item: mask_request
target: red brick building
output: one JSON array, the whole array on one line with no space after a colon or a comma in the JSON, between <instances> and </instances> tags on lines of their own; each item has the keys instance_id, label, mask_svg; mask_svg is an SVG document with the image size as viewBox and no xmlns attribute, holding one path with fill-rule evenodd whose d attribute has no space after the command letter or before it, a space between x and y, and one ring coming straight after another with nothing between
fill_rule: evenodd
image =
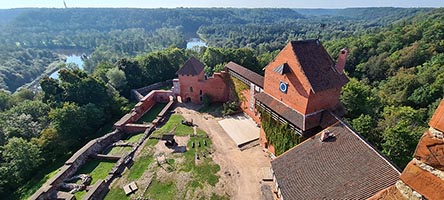
<instances>
[{"instance_id":1,"label":"red brick building","mask_svg":"<svg viewBox=\"0 0 444 200\"><path fill-rule=\"evenodd\" d=\"M246 99L241 105L242 109L258 123L260 123L260 117L256 108L260 108L271 114L275 120L288 124L295 133L305 137L310 137L331 124L326 119L326 112L333 112L340 116L345 112L340 104L339 99L342 86L349 82L343 71L347 54L346 48L341 51L336 65L319 40L307 40L305 41L295 41L288 43L272 62L265 67L265 77L261 76L233 62L227 63L225 72L215 73L213 77L207 78L204 71L205 65L193 57L186 61L177 73L179 77L174 80L173 92L177 94L184 102L202 103L204 94L210 95L212 101L223 102L229 100L230 86L228 82L228 73L248 85L250 90L242 92ZM266 140L265 133L261 130L261 144L265 147L269 146ZM273 146L269 150L273 152Z\"/></svg>"},{"instance_id":2,"label":"red brick building","mask_svg":"<svg viewBox=\"0 0 444 200\"><path fill-rule=\"evenodd\" d=\"M205 95L208 95L213 102L224 102L228 101L229 95L229 88L227 83L226 85L226 79L228 78L228 74L224 72L218 73L214 73L212 77L207 77L204 71L205 65L194 57L189 58L178 71L178 79L173 80L173 91L176 95L181 97L182 101L186 102L190 102L198 104L202 103Z\"/></svg>"},{"instance_id":3,"label":"red brick building","mask_svg":"<svg viewBox=\"0 0 444 200\"><path fill-rule=\"evenodd\" d=\"M201 94L215 94L214 100L228 100L230 87L228 82L224 81L228 74L246 84L249 88L241 92L245 98L241 104L241 109L250 116L260 125L260 113L267 114L276 121L283 124L288 124L291 130L302 138L309 138L282 154L272 161L272 172L277 198L284 199L367 199L382 189L394 184L399 176L399 170L346 124L339 118L344 114L344 110L339 101L342 86L349 81L343 72L347 55L347 49L343 49L339 53L338 61L335 63L322 45L319 40L307 40L289 42L272 62L265 67L265 76L261 76L233 62L228 63L224 72L212 82L206 79L203 71L204 65L192 57L178 72L180 78L175 81L175 90L182 98L195 103L202 103ZM274 148L272 144L268 144L266 134L261 127L260 144L274 154ZM441 123L443 116L435 116L434 121ZM212 89L219 94L210 93Z\"/></svg>"},{"instance_id":4,"label":"red brick building","mask_svg":"<svg viewBox=\"0 0 444 200\"><path fill-rule=\"evenodd\" d=\"M343 71L347 54L347 50L343 49L340 53L338 64L335 64L330 56L322 45L318 40L309 40L305 41L295 41L288 43L272 62L265 67L264 92L260 93L256 95L256 105L269 113L277 120L289 124L292 129L298 134L305 137L309 137L331 124L326 119L326 112L333 112L340 116L344 115L344 110L340 104L339 99L342 86L346 84L348 80ZM261 131L261 145L268 147L264 131ZM269 149L273 152L273 146Z\"/></svg>"}]
</instances>

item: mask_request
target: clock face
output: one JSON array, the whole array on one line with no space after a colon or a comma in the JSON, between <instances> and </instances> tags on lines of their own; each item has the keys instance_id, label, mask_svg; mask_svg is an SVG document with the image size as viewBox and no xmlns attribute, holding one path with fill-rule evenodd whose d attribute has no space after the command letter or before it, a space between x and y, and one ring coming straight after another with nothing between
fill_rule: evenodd
<instances>
[{"instance_id":1,"label":"clock face","mask_svg":"<svg viewBox=\"0 0 444 200\"><path fill-rule=\"evenodd\" d=\"M281 81L279 86L279 90L284 93L287 93L288 88L288 84L284 82Z\"/></svg>"}]
</instances>

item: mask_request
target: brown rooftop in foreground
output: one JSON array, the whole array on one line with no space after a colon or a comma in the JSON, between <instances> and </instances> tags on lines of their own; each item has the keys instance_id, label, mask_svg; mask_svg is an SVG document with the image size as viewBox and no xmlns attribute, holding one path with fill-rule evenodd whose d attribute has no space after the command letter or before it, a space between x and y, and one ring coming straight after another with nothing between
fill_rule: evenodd
<instances>
[{"instance_id":1,"label":"brown rooftop in foreground","mask_svg":"<svg viewBox=\"0 0 444 200\"><path fill-rule=\"evenodd\" d=\"M400 173L396 167L343 122L339 120L333 125L323 130L335 135L323 142L319 140L323 133L321 132L303 142L272 161L272 167L277 184L283 199L365 199L370 197L379 191L395 183L398 179Z\"/></svg>"}]
</instances>

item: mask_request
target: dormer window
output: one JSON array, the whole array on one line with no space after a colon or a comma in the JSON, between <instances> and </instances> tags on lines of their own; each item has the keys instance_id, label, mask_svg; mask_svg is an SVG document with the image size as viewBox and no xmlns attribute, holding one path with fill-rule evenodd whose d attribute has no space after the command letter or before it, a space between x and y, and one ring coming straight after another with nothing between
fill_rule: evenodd
<instances>
[{"instance_id":1,"label":"dormer window","mask_svg":"<svg viewBox=\"0 0 444 200\"><path fill-rule=\"evenodd\" d=\"M282 75L289 73L291 73L291 70L288 64L286 63L284 63L273 69L273 71L278 73Z\"/></svg>"}]
</instances>

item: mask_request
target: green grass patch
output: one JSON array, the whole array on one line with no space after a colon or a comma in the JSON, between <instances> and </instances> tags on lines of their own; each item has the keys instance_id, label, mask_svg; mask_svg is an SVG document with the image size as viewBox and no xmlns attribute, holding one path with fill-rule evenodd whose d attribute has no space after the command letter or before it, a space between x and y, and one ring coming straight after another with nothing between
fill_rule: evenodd
<instances>
[{"instance_id":1,"label":"green grass patch","mask_svg":"<svg viewBox=\"0 0 444 200\"><path fill-rule=\"evenodd\" d=\"M171 181L166 182L162 182L154 178L145 196L149 197L151 199L165 200L176 199L176 195L177 189L175 183Z\"/></svg>"},{"instance_id":2,"label":"green grass patch","mask_svg":"<svg viewBox=\"0 0 444 200\"><path fill-rule=\"evenodd\" d=\"M111 187L111 188L107 194L104 199L107 200L118 200L129 199L125 194L123 189L118 187Z\"/></svg>"},{"instance_id":3,"label":"green grass patch","mask_svg":"<svg viewBox=\"0 0 444 200\"><path fill-rule=\"evenodd\" d=\"M133 147L124 146L126 147L118 146L117 147L113 147L107 154L108 155L122 155L126 152L129 152L132 148Z\"/></svg>"},{"instance_id":4,"label":"green grass patch","mask_svg":"<svg viewBox=\"0 0 444 200\"><path fill-rule=\"evenodd\" d=\"M129 137L129 138L124 141L128 142L138 142L144 135L144 133L138 133L140 134L133 135Z\"/></svg>"},{"instance_id":5,"label":"green grass patch","mask_svg":"<svg viewBox=\"0 0 444 200\"><path fill-rule=\"evenodd\" d=\"M193 134L194 132L193 128L189 126L184 125L180 122L183 120L185 120L181 115L177 114L172 114L174 115L171 115L168 121L159 129L154 132L153 135L159 136L163 134L170 133L177 125L177 127L175 130L175 135L178 136L184 136Z\"/></svg>"},{"instance_id":6,"label":"green grass patch","mask_svg":"<svg viewBox=\"0 0 444 200\"><path fill-rule=\"evenodd\" d=\"M153 120L157 118L157 116L162 110L166 105L165 103L156 103L152 108L139 119L136 123L140 123L147 122L149 123L153 121Z\"/></svg>"},{"instance_id":7,"label":"green grass patch","mask_svg":"<svg viewBox=\"0 0 444 200\"><path fill-rule=\"evenodd\" d=\"M92 185L94 185L98 180L103 179L106 177L115 164L115 162L103 162L96 160L92 160L81 166L81 168L75 173L78 174L90 174L92 178L91 186ZM83 191L75 193L75 197L80 200L86 193L86 191Z\"/></svg>"},{"instance_id":8,"label":"green grass patch","mask_svg":"<svg viewBox=\"0 0 444 200\"><path fill-rule=\"evenodd\" d=\"M190 184L191 187L201 186L202 183L207 183L213 186L219 181L219 176L215 174L220 170L220 166L216 164L209 158L209 154L208 152L211 147L212 143L210 139L206 138L198 137L192 137L188 143L188 151L184 153L185 161L181 166L180 170L188 172L192 172L195 183L192 181ZM200 162L196 165L195 160L195 153L199 153L198 154L200 158ZM207 158L202 157L202 153L206 154ZM194 141L195 148L192 148L192 144ZM206 140L207 146L203 145ZM200 142L200 148L198 145Z\"/></svg>"},{"instance_id":9,"label":"green grass patch","mask_svg":"<svg viewBox=\"0 0 444 200\"><path fill-rule=\"evenodd\" d=\"M167 163L171 165L174 165L175 161L174 159L170 158L171 159L167 159Z\"/></svg>"},{"instance_id":10,"label":"green grass patch","mask_svg":"<svg viewBox=\"0 0 444 200\"><path fill-rule=\"evenodd\" d=\"M139 157L139 159L135 161L132 167L130 168L127 179L131 181L139 179L143 174L151 162L152 163L154 160L153 155L149 154L150 155L145 155L141 157Z\"/></svg>"},{"instance_id":11,"label":"green grass patch","mask_svg":"<svg viewBox=\"0 0 444 200\"><path fill-rule=\"evenodd\" d=\"M159 141L160 140L154 139L148 139L148 140L145 145L146 146L155 146Z\"/></svg>"}]
</instances>

